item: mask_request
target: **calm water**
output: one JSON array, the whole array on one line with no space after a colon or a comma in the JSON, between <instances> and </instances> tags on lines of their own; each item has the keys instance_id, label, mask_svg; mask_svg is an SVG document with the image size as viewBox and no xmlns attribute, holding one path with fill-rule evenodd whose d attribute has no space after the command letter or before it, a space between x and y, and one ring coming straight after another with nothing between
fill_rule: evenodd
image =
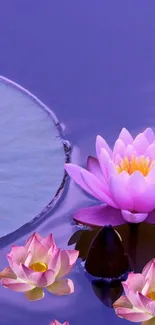
<instances>
[{"instance_id":1,"label":"calm water","mask_svg":"<svg viewBox=\"0 0 155 325\"><path fill-rule=\"evenodd\" d=\"M104 136L112 146L115 138L123 126L127 127L134 134L148 126L155 127L155 22L154 17L155 3L143 1L63 0L42 0L38 1L22 0L1 0L0 21L0 74L14 80L28 89L54 110L59 119L66 126L65 137L74 145L72 160L81 164L85 163L87 155L95 153L95 138L98 133ZM70 325L97 324L128 324L129 322L121 320L115 316L114 312L103 305L96 297L87 278L78 263L71 275L75 283L75 294L67 297L57 298L47 293L43 301L29 303L22 294L15 293L0 287L0 324L5 325L15 324L20 325L32 324L34 320L37 325L48 325L51 320L56 319L60 321L69 320ZM67 241L76 228L72 223L72 214L77 208L85 206L94 202L71 182L66 196L57 209L49 219L36 229L44 236L53 231L57 244L61 247L67 247ZM0 268L6 267L6 260L4 254L10 251L10 245L0 250ZM21 245L27 237L22 236L15 243Z\"/></svg>"}]
</instances>

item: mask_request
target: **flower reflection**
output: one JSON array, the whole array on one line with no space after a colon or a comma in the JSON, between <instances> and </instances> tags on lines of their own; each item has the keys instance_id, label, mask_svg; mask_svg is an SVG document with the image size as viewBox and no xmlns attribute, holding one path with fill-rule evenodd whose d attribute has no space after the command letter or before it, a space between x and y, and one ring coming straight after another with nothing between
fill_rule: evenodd
<instances>
[{"instance_id":1,"label":"flower reflection","mask_svg":"<svg viewBox=\"0 0 155 325\"><path fill-rule=\"evenodd\" d=\"M92 242L86 259L85 266L86 271L90 274L96 277L105 278L109 281L122 277L126 272L131 271L131 268L128 257L122 245L121 239L114 229L110 226L106 226L100 230Z\"/></svg>"},{"instance_id":2,"label":"flower reflection","mask_svg":"<svg viewBox=\"0 0 155 325\"><path fill-rule=\"evenodd\" d=\"M115 273L117 268L120 267L120 273L123 273L122 265L124 258L121 257L125 255L121 247L123 246L124 252L126 252L132 269L136 272L140 272L148 261L154 256L155 238L155 225L148 224L144 223L136 224L132 224L126 223L126 224L112 228L118 233L121 241L116 237L112 234L113 242L108 234L111 232L108 226L101 228L97 227L93 229L89 227L85 230L79 230L73 234L68 243L69 246L75 244L75 249L79 251L79 257L84 261L89 260L89 268L88 272L94 274L96 277L100 269L104 267L104 273L103 277L105 277L105 270L107 274L107 266L111 259L112 265L116 265L113 269L114 273L110 276L114 277L119 273ZM112 257L112 253L119 258L120 258L120 262L116 264L118 260ZM106 228L106 232L104 233L103 229ZM115 240L117 241L117 245L115 244ZM109 278L110 274L108 270ZM127 265L125 261L125 265Z\"/></svg>"},{"instance_id":3,"label":"flower reflection","mask_svg":"<svg viewBox=\"0 0 155 325\"><path fill-rule=\"evenodd\" d=\"M53 320L55 321L51 321L53 322L49 324L52 325L69 325L69 323L70 322L66 321L63 323L61 323L56 320Z\"/></svg>"},{"instance_id":4,"label":"flower reflection","mask_svg":"<svg viewBox=\"0 0 155 325\"><path fill-rule=\"evenodd\" d=\"M119 233L114 230L109 224L101 229L98 228L93 230L89 229L81 231L81 235L79 238L79 230L78 233L78 237L75 248L79 251L79 256L85 263L85 269L90 275L95 277L104 278L107 282L112 281L115 279L122 278L126 272L131 271L131 268L128 257L123 247L121 239ZM69 244L73 242L73 236L76 238L74 234L69 241Z\"/></svg>"},{"instance_id":5,"label":"flower reflection","mask_svg":"<svg viewBox=\"0 0 155 325\"><path fill-rule=\"evenodd\" d=\"M119 317L129 320L133 322L142 322L144 321L143 325L150 325L155 323L155 259L153 259L143 269L142 273L136 274L130 273L127 280L124 282L122 282L123 288L124 288L125 296L120 297L113 305L116 313Z\"/></svg>"},{"instance_id":6,"label":"flower reflection","mask_svg":"<svg viewBox=\"0 0 155 325\"><path fill-rule=\"evenodd\" d=\"M101 280L93 280L91 283L93 290L98 299L105 305L110 308L114 307L113 306L113 303L120 297L123 291L123 288L121 282L119 281L107 284L105 281Z\"/></svg>"},{"instance_id":7,"label":"flower reflection","mask_svg":"<svg viewBox=\"0 0 155 325\"><path fill-rule=\"evenodd\" d=\"M68 245L72 245L75 244L75 249L79 251L79 258L80 258L84 261L86 260L90 246L93 240L98 233L101 228L95 228L97 229L92 229L80 230L76 231L71 237L68 243Z\"/></svg>"},{"instance_id":8,"label":"flower reflection","mask_svg":"<svg viewBox=\"0 0 155 325\"><path fill-rule=\"evenodd\" d=\"M20 292L24 292L26 297L30 300L38 300L44 298L44 293L43 288L45 288L50 292L56 295L65 295L70 294L74 291L74 287L73 283L71 279L64 279L63 277L67 275L72 269L78 257L78 251L74 250L61 250L57 248L53 238L52 234L45 238L41 237L38 233L34 233L27 241L24 246L13 246L11 252L7 254L7 258L9 263L9 267L7 267L2 271L0 272L0 276L1 282L4 287L9 288L15 291Z\"/></svg>"},{"instance_id":9,"label":"flower reflection","mask_svg":"<svg viewBox=\"0 0 155 325\"><path fill-rule=\"evenodd\" d=\"M103 205L84 209L77 212L73 219L85 224L103 226L106 224L118 225L126 222L137 223L144 221L155 223L155 215L154 211L155 207L155 198L154 194L155 190L155 134L151 128L147 128L144 132L137 135L134 140L128 131L124 127L115 143L113 150L111 150L106 142L101 136L97 136L96 143L96 149L97 159L93 157L88 157L87 170L73 164L65 164L65 169L75 182L80 185L83 189L96 198L108 205L111 209L107 211L107 207ZM88 214L92 216L89 220Z\"/></svg>"}]
</instances>

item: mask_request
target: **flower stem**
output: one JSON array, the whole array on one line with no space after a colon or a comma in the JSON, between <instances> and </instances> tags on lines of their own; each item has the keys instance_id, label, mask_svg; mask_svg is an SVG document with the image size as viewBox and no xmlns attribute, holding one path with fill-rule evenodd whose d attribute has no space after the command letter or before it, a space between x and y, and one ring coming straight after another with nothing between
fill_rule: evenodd
<instances>
[{"instance_id":1,"label":"flower stem","mask_svg":"<svg viewBox=\"0 0 155 325\"><path fill-rule=\"evenodd\" d=\"M129 257L131 258L132 262L133 269L136 271L137 269L137 263L136 259L137 247L138 241L139 225L141 224L137 223L139 224L132 223L134 224L130 223L128 224L129 226L129 240L128 249Z\"/></svg>"}]
</instances>

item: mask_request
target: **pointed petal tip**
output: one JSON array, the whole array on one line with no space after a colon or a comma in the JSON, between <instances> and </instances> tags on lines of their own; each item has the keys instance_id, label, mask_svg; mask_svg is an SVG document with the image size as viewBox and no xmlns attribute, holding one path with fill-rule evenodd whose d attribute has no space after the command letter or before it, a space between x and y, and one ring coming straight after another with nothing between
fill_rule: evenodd
<instances>
[{"instance_id":1,"label":"pointed petal tip","mask_svg":"<svg viewBox=\"0 0 155 325\"><path fill-rule=\"evenodd\" d=\"M96 138L96 146L99 142L99 144L102 143L102 144L106 142L104 138L100 135L97 135Z\"/></svg>"},{"instance_id":2,"label":"pointed petal tip","mask_svg":"<svg viewBox=\"0 0 155 325\"><path fill-rule=\"evenodd\" d=\"M77 250L70 250L67 252L71 255L72 259L72 264L76 264L75 263L79 255L79 251Z\"/></svg>"},{"instance_id":3,"label":"pointed petal tip","mask_svg":"<svg viewBox=\"0 0 155 325\"><path fill-rule=\"evenodd\" d=\"M27 247L28 247L33 240L33 239L37 239L37 234L38 236L37 232L33 232L27 240L26 239L25 246ZM28 246L27 246L27 245L28 245Z\"/></svg>"},{"instance_id":4,"label":"pointed petal tip","mask_svg":"<svg viewBox=\"0 0 155 325\"><path fill-rule=\"evenodd\" d=\"M52 325L69 325L69 323L70 322L66 321L63 323L58 322L60 321L54 320L49 324Z\"/></svg>"},{"instance_id":5,"label":"pointed petal tip","mask_svg":"<svg viewBox=\"0 0 155 325\"><path fill-rule=\"evenodd\" d=\"M98 134L96 137L96 141L97 140L103 139L101 135Z\"/></svg>"},{"instance_id":6,"label":"pointed petal tip","mask_svg":"<svg viewBox=\"0 0 155 325\"><path fill-rule=\"evenodd\" d=\"M147 127L144 131L144 132L147 131L152 131L154 134L153 129L152 127Z\"/></svg>"},{"instance_id":7,"label":"pointed petal tip","mask_svg":"<svg viewBox=\"0 0 155 325\"><path fill-rule=\"evenodd\" d=\"M126 132L129 133L128 129L126 127L122 127L121 132L120 130L120 134L125 132L126 134Z\"/></svg>"}]
</instances>

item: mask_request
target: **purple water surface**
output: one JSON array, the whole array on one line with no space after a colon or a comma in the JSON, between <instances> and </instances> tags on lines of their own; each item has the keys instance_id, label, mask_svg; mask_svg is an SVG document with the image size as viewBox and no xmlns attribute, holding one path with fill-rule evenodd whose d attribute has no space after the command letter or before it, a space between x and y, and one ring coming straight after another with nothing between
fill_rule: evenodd
<instances>
[{"instance_id":1,"label":"purple water surface","mask_svg":"<svg viewBox=\"0 0 155 325\"><path fill-rule=\"evenodd\" d=\"M33 93L54 110L56 114L66 127L65 136L73 145L73 153L72 160L84 165L87 155L95 153L95 138L97 134L103 135L111 145L122 127L126 127L135 134L148 126L155 127L155 23L154 15L155 7L154 1L141 1L65 0L21 0L1 0L0 7L0 74L17 82ZM52 319L57 319L61 322L68 318L70 325L95 324L128 324L128 322L117 318L112 310L107 308L97 299L92 290L91 286L78 262L71 275L75 283L75 294L65 297L54 297L47 293L43 301L29 303L23 295L0 287L0 324L5 325L15 324L20 325L32 324L34 322L38 325L48 325ZM48 220L40 225L37 229L43 236L53 231L57 244L61 247L67 247L67 241L76 228L72 223L72 213L78 208L95 202L71 182L69 188L64 198ZM6 266L5 252L9 252L11 244L0 251L0 269ZM27 236L22 236L14 243L22 245Z\"/></svg>"}]
</instances>

